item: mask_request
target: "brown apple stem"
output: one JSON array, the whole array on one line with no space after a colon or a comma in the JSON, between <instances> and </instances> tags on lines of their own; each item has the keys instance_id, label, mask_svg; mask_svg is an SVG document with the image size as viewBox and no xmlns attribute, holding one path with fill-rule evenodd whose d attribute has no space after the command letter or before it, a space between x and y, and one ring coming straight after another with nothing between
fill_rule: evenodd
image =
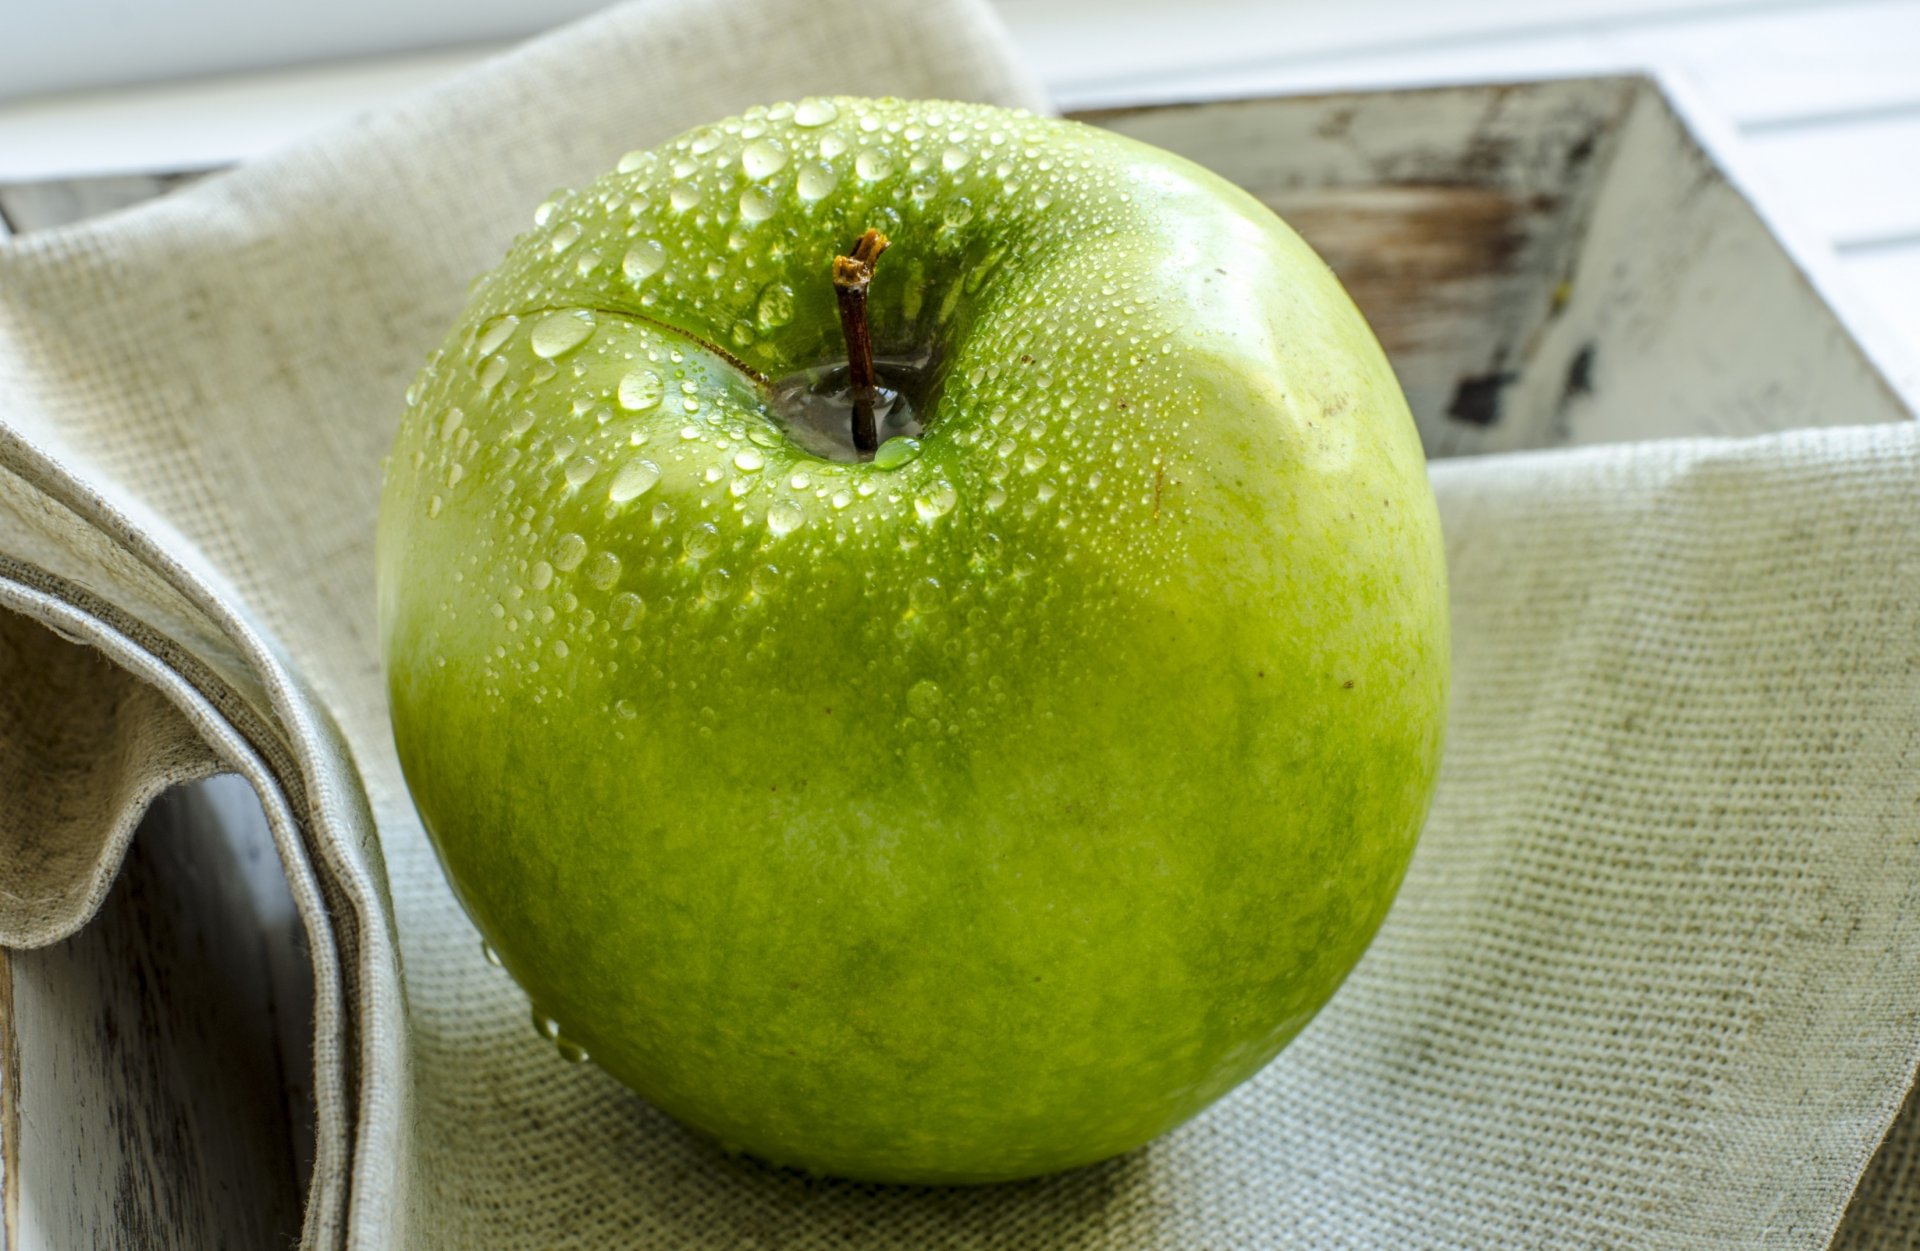
<instances>
[{"instance_id":1,"label":"brown apple stem","mask_svg":"<svg viewBox=\"0 0 1920 1251\"><path fill-rule=\"evenodd\" d=\"M848 378L852 399L852 433L855 450L863 455L872 453L879 446L875 418L876 387L866 298L878 257L890 245L887 237L876 229L868 229L853 246L852 254L834 257L832 272L848 359Z\"/></svg>"}]
</instances>

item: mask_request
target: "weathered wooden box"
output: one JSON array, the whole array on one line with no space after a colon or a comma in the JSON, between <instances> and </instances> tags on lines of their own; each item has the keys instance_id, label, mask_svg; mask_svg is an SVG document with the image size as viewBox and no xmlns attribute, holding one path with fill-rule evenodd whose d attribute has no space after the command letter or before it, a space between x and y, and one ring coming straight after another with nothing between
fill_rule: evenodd
<instances>
[{"instance_id":1,"label":"weathered wooden box","mask_svg":"<svg viewBox=\"0 0 1920 1251\"><path fill-rule=\"evenodd\" d=\"M1801 426L1912 420L1914 402L1875 326L1853 313L1820 248L1797 245L1746 192L1719 128L1650 78L1618 77L1114 109L1083 118L1184 154L1244 185L1286 217L1331 262L1371 320L1397 369L1432 456L1702 434L1749 435ZM305 1112L309 1008L290 902L277 886L267 834L227 785L206 801L168 803L149 822L100 919L57 949L0 955L0 1248L260 1245L298 1232L300 1191L311 1156ZM43 225L164 190L173 177L0 189L0 205L17 226Z\"/></svg>"}]
</instances>

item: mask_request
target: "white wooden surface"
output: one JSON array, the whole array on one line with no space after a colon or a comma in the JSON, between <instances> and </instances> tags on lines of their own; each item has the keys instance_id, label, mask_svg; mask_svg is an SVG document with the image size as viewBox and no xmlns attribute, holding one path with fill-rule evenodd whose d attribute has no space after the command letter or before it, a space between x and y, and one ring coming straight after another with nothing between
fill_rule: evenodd
<instances>
[{"instance_id":1,"label":"white wooden surface","mask_svg":"<svg viewBox=\"0 0 1920 1251\"><path fill-rule=\"evenodd\" d=\"M1653 68L1691 78L1704 102L1728 116L1749 148L1748 165L1761 192L1839 252L1842 274L1920 359L1920 0L1453 0L1340 0L996 0L1016 42L1064 108L1115 104ZM498 44L469 44L425 53L239 74L216 79L0 102L0 186L75 175L206 168L259 154L301 134L435 81L497 50Z\"/></svg>"}]
</instances>

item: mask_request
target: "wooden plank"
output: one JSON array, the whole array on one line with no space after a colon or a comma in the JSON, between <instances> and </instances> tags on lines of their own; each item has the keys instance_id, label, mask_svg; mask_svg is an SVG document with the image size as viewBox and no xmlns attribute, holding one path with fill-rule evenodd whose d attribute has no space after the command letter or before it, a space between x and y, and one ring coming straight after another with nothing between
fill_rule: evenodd
<instances>
[{"instance_id":1,"label":"wooden plank","mask_svg":"<svg viewBox=\"0 0 1920 1251\"><path fill-rule=\"evenodd\" d=\"M299 1239L304 1178L297 1171L268 958L255 917L249 873L217 835L203 794L185 787L159 802L144 823L102 912L74 938L44 949L0 952L0 1034L5 1158L6 1249L16 1251L85 1247L113 1251L171 1247L244 1248L286 1245Z\"/></svg>"}]
</instances>

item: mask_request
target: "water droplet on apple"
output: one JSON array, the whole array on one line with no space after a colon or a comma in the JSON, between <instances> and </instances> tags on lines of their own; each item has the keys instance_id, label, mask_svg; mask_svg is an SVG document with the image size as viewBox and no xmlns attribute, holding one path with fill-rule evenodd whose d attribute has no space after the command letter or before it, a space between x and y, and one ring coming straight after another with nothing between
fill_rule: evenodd
<instances>
[{"instance_id":1,"label":"water droplet on apple","mask_svg":"<svg viewBox=\"0 0 1920 1251\"><path fill-rule=\"evenodd\" d=\"M582 232L579 223L570 221L560 226L554 233L549 242L550 251L557 256L578 241Z\"/></svg>"},{"instance_id":2,"label":"water droplet on apple","mask_svg":"<svg viewBox=\"0 0 1920 1251\"><path fill-rule=\"evenodd\" d=\"M888 440L875 452L872 462L875 468L883 470L894 470L917 459L921 453L922 445L918 440L910 437L897 437Z\"/></svg>"},{"instance_id":3,"label":"water droplet on apple","mask_svg":"<svg viewBox=\"0 0 1920 1251\"><path fill-rule=\"evenodd\" d=\"M685 212L697 206L703 198L703 190L698 184L688 183L677 183L670 191L669 202L673 209L679 212Z\"/></svg>"},{"instance_id":4,"label":"water droplet on apple","mask_svg":"<svg viewBox=\"0 0 1920 1251\"><path fill-rule=\"evenodd\" d=\"M998 486L994 486L985 497L984 504L989 511L996 511L1006 503L1007 495L1004 489Z\"/></svg>"},{"instance_id":5,"label":"water droplet on apple","mask_svg":"<svg viewBox=\"0 0 1920 1251\"><path fill-rule=\"evenodd\" d=\"M717 127L703 129L698 135L694 136L688 148L695 155L704 155L713 151L723 142L724 137Z\"/></svg>"},{"instance_id":6,"label":"water droplet on apple","mask_svg":"<svg viewBox=\"0 0 1920 1251\"><path fill-rule=\"evenodd\" d=\"M489 965L498 968L503 967L503 962L498 952L489 944L483 941L482 946L483 957Z\"/></svg>"},{"instance_id":7,"label":"water droplet on apple","mask_svg":"<svg viewBox=\"0 0 1920 1251\"><path fill-rule=\"evenodd\" d=\"M894 169L893 156L883 148L866 148L859 153L855 161L855 171L860 178L867 181L877 181L888 177Z\"/></svg>"},{"instance_id":8,"label":"water droplet on apple","mask_svg":"<svg viewBox=\"0 0 1920 1251\"><path fill-rule=\"evenodd\" d=\"M804 523L805 517L804 512L791 500L782 500L769 507L766 518L769 532L778 538L790 533Z\"/></svg>"},{"instance_id":9,"label":"water droplet on apple","mask_svg":"<svg viewBox=\"0 0 1920 1251\"><path fill-rule=\"evenodd\" d=\"M600 590L610 590L618 580L621 572L622 564L619 557L611 551L603 550L596 553L588 563L586 576L590 584Z\"/></svg>"},{"instance_id":10,"label":"water droplet on apple","mask_svg":"<svg viewBox=\"0 0 1920 1251\"><path fill-rule=\"evenodd\" d=\"M764 466L765 462L764 456L759 451L752 448L742 450L735 455L733 463L737 469L745 473L751 473L756 472Z\"/></svg>"},{"instance_id":11,"label":"water droplet on apple","mask_svg":"<svg viewBox=\"0 0 1920 1251\"><path fill-rule=\"evenodd\" d=\"M1023 458L1023 469L1029 473L1037 471L1047 463L1048 457L1044 450L1037 448L1030 448Z\"/></svg>"},{"instance_id":12,"label":"water droplet on apple","mask_svg":"<svg viewBox=\"0 0 1920 1251\"><path fill-rule=\"evenodd\" d=\"M749 224L757 224L766 220L772 216L777 206L775 198L766 189L755 186L749 186L741 192L738 203L740 220Z\"/></svg>"},{"instance_id":13,"label":"water droplet on apple","mask_svg":"<svg viewBox=\"0 0 1920 1251\"><path fill-rule=\"evenodd\" d=\"M822 162L810 162L801 168L796 180L796 191L804 201L817 202L832 192L838 181L838 173L832 166Z\"/></svg>"},{"instance_id":14,"label":"water droplet on apple","mask_svg":"<svg viewBox=\"0 0 1920 1251\"><path fill-rule=\"evenodd\" d=\"M948 172L954 172L964 167L970 159L970 153L964 148L957 146L948 146L942 153L941 161L943 169Z\"/></svg>"},{"instance_id":15,"label":"water droplet on apple","mask_svg":"<svg viewBox=\"0 0 1920 1251\"><path fill-rule=\"evenodd\" d=\"M839 110L833 101L816 97L803 100L794 108L792 119L795 125L805 128L814 128L830 123L838 118Z\"/></svg>"},{"instance_id":16,"label":"water droplet on apple","mask_svg":"<svg viewBox=\"0 0 1920 1251\"><path fill-rule=\"evenodd\" d=\"M923 521L934 521L948 514L957 505L958 493L950 483L940 481L927 492L916 497L914 503L916 512Z\"/></svg>"},{"instance_id":17,"label":"water droplet on apple","mask_svg":"<svg viewBox=\"0 0 1920 1251\"><path fill-rule=\"evenodd\" d=\"M558 1036L555 1040L556 1049L563 1060L573 1064L583 1063L589 1059L589 1053L579 1044L563 1036Z\"/></svg>"},{"instance_id":18,"label":"water droplet on apple","mask_svg":"<svg viewBox=\"0 0 1920 1251\"><path fill-rule=\"evenodd\" d=\"M608 606L608 618L614 628L624 630L632 628L644 615L645 611L644 601L637 595L630 592L622 592L612 598Z\"/></svg>"},{"instance_id":19,"label":"water droplet on apple","mask_svg":"<svg viewBox=\"0 0 1920 1251\"><path fill-rule=\"evenodd\" d=\"M566 659L570 653L570 647L564 639L555 639L552 646L555 657L562 660Z\"/></svg>"},{"instance_id":20,"label":"water droplet on apple","mask_svg":"<svg viewBox=\"0 0 1920 1251\"><path fill-rule=\"evenodd\" d=\"M544 560L534 562L530 570L529 577L531 585L535 590L542 590L549 586L553 580L554 570L551 564Z\"/></svg>"},{"instance_id":21,"label":"water droplet on apple","mask_svg":"<svg viewBox=\"0 0 1920 1251\"><path fill-rule=\"evenodd\" d=\"M653 522L657 526L664 525L670 522L677 513L672 504L662 500L655 505L650 514Z\"/></svg>"},{"instance_id":22,"label":"water droplet on apple","mask_svg":"<svg viewBox=\"0 0 1920 1251\"><path fill-rule=\"evenodd\" d=\"M455 431L459 428L464 419L464 412L459 407L451 407L442 417L439 428L439 436L442 440L451 441Z\"/></svg>"},{"instance_id":23,"label":"water droplet on apple","mask_svg":"<svg viewBox=\"0 0 1920 1251\"><path fill-rule=\"evenodd\" d=\"M786 165L788 157L785 148L772 138L761 138L747 145L741 156L741 165L748 178L757 180L769 177L778 172Z\"/></svg>"},{"instance_id":24,"label":"water droplet on apple","mask_svg":"<svg viewBox=\"0 0 1920 1251\"><path fill-rule=\"evenodd\" d=\"M619 699L613 704L613 709L617 716L624 720L634 720L637 716L637 706L629 699Z\"/></svg>"},{"instance_id":25,"label":"water droplet on apple","mask_svg":"<svg viewBox=\"0 0 1920 1251\"><path fill-rule=\"evenodd\" d=\"M536 1033L545 1040L552 1041L559 1037L560 1029L558 1022L549 1016L537 1005L532 1005L531 1010L531 1020Z\"/></svg>"},{"instance_id":26,"label":"water droplet on apple","mask_svg":"<svg viewBox=\"0 0 1920 1251\"><path fill-rule=\"evenodd\" d=\"M629 247L622 260L622 272L630 284L638 285L658 272L665 265L666 255L664 246L656 239L644 239Z\"/></svg>"},{"instance_id":27,"label":"water droplet on apple","mask_svg":"<svg viewBox=\"0 0 1920 1251\"><path fill-rule=\"evenodd\" d=\"M764 565L755 569L750 577L750 586L755 595L768 596L778 589L781 576L780 570L776 566Z\"/></svg>"},{"instance_id":28,"label":"water droplet on apple","mask_svg":"<svg viewBox=\"0 0 1920 1251\"><path fill-rule=\"evenodd\" d=\"M535 324L530 340L531 347L536 356L546 359L559 357L577 348L591 337L595 329L595 323L591 314L580 309L549 314Z\"/></svg>"},{"instance_id":29,"label":"water droplet on apple","mask_svg":"<svg viewBox=\"0 0 1920 1251\"><path fill-rule=\"evenodd\" d=\"M533 220L536 227L546 226L557 206L558 194L541 203L536 209L533 216Z\"/></svg>"},{"instance_id":30,"label":"water droplet on apple","mask_svg":"<svg viewBox=\"0 0 1920 1251\"><path fill-rule=\"evenodd\" d=\"M852 501L851 493L843 489L834 492L828 501L835 510L842 510L848 507Z\"/></svg>"},{"instance_id":31,"label":"water droplet on apple","mask_svg":"<svg viewBox=\"0 0 1920 1251\"><path fill-rule=\"evenodd\" d=\"M444 504L442 497L436 494L430 497L427 507L427 516L431 519L437 518L443 512Z\"/></svg>"},{"instance_id":32,"label":"water droplet on apple","mask_svg":"<svg viewBox=\"0 0 1920 1251\"><path fill-rule=\"evenodd\" d=\"M481 331L475 342L475 350L478 355L487 356L499 350L511 337L519 324L519 320L516 316L507 315L492 319L482 325Z\"/></svg>"},{"instance_id":33,"label":"water droplet on apple","mask_svg":"<svg viewBox=\"0 0 1920 1251\"><path fill-rule=\"evenodd\" d=\"M921 613L931 613L940 611L945 605L945 597L944 590L938 580L930 577L917 582L910 591L909 600L914 610Z\"/></svg>"},{"instance_id":34,"label":"water droplet on apple","mask_svg":"<svg viewBox=\"0 0 1920 1251\"><path fill-rule=\"evenodd\" d=\"M710 523L703 523L690 530L684 541L684 547L688 557L698 560L711 556L720 547L720 538L717 528Z\"/></svg>"},{"instance_id":35,"label":"water droplet on apple","mask_svg":"<svg viewBox=\"0 0 1920 1251\"><path fill-rule=\"evenodd\" d=\"M616 172L624 174L633 172L647 162L651 154L644 150L632 150L622 156L616 166Z\"/></svg>"},{"instance_id":36,"label":"water droplet on apple","mask_svg":"<svg viewBox=\"0 0 1920 1251\"><path fill-rule=\"evenodd\" d=\"M757 303L756 320L760 331L770 331L790 322L794 314L794 293L791 287L775 282L763 290Z\"/></svg>"},{"instance_id":37,"label":"water droplet on apple","mask_svg":"<svg viewBox=\"0 0 1920 1251\"><path fill-rule=\"evenodd\" d=\"M626 463L614 474L609 486L609 499L611 503L621 504L643 495L659 481L661 470L653 461L643 459Z\"/></svg>"},{"instance_id":38,"label":"water droplet on apple","mask_svg":"<svg viewBox=\"0 0 1920 1251\"><path fill-rule=\"evenodd\" d=\"M924 719L934 716L939 710L941 702L941 690L934 681L923 679L912 686L907 693L908 709L913 716Z\"/></svg>"},{"instance_id":39,"label":"water droplet on apple","mask_svg":"<svg viewBox=\"0 0 1920 1251\"><path fill-rule=\"evenodd\" d=\"M1051 501L1058 490L1052 481L1045 481L1040 484L1036 490L1037 499L1043 504Z\"/></svg>"},{"instance_id":40,"label":"water droplet on apple","mask_svg":"<svg viewBox=\"0 0 1920 1251\"><path fill-rule=\"evenodd\" d=\"M622 377L617 390L617 401L622 409L635 412L648 410L658 405L663 395L664 387L659 375L652 370L642 367L631 370Z\"/></svg>"},{"instance_id":41,"label":"water droplet on apple","mask_svg":"<svg viewBox=\"0 0 1920 1251\"><path fill-rule=\"evenodd\" d=\"M563 535L556 541L552 556L552 564L561 571L571 571L579 566L587 552L588 546L584 538L579 534L571 532Z\"/></svg>"},{"instance_id":42,"label":"water droplet on apple","mask_svg":"<svg viewBox=\"0 0 1920 1251\"><path fill-rule=\"evenodd\" d=\"M564 473L565 479L569 486L577 489L582 486L594 476L598 469L598 462L592 456L581 456L568 464Z\"/></svg>"},{"instance_id":43,"label":"water droplet on apple","mask_svg":"<svg viewBox=\"0 0 1920 1251\"><path fill-rule=\"evenodd\" d=\"M713 602L718 602L726 598L730 590L731 576L725 569L714 569L707 572L702 579L702 591L706 599Z\"/></svg>"}]
</instances>

